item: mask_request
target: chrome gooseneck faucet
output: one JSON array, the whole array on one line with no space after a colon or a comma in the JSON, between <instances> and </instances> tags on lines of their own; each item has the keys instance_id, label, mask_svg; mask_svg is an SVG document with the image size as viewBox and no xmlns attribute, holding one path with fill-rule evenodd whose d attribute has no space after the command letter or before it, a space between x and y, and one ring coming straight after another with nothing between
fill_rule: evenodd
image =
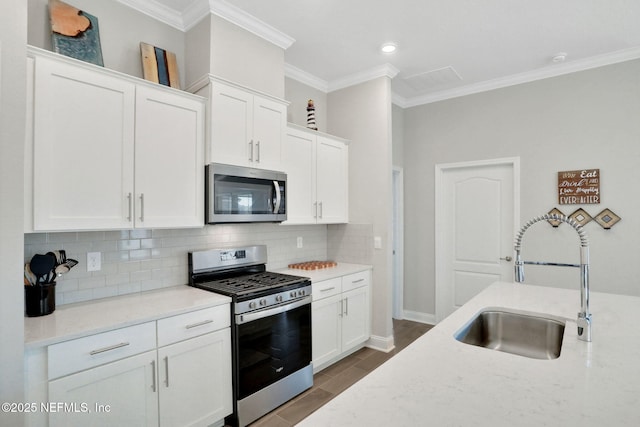
<instances>
[{"instance_id":1,"label":"chrome gooseneck faucet","mask_svg":"<svg viewBox=\"0 0 640 427\"><path fill-rule=\"evenodd\" d=\"M582 227L574 220L563 215L545 214L545 215L533 218L522 226L516 237L514 248L516 252L515 269L515 281L520 283L524 281L524 264L569 267L575 267L580 268L581 311L578 313L577 322L578 337L580 340L590 342L591 338L592 323L591 316L589 312L589 245L587 236ZM522 261L520 252L523 234L534 224L546 220L551 220L560 221L569 224L578 234L580 238L580 264L570 264L546 262L526 261Z\"/></svg>"}]
</instances>

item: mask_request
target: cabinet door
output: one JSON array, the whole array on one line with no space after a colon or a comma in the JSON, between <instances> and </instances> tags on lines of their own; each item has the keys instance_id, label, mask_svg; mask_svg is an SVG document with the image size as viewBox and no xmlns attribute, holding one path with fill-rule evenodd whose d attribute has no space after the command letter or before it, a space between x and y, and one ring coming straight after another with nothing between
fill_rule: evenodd
<instances>
[{"instance_id":1,"label":"cabinet door","mask_svg":"<svg viewBox=\"0 0 640 427\"><path fill-rule=\"evenodd\" d=\"M139 86L136 93L135 187L135 226L148 228L173 227L200 227L204 224L204 103L199 100L162 90Z\"/></svg>"},{"instance_id":2,"label":"cabinet door","mask_svg":"<svg viewBox=\"0 0 640 427\"><path fill-rule=\"evenodd\" d=\"M33 177L34 195L33 206L35 231L53 230L120 229L131 227L127 219L129 211L128 195L133 193L134 125L135 85L130 83L88 68L38 57L35 64Z\"/></svg>"},{"instance_id":3,"label":"cabinet door","mask_svg":"<svg viewBox=\"0 0 640 427\"><path fill-rule=\"evenodd\" d=\"M368 286L364 286L347 292L342 293L343 303L342 328L342 352L347 351L355 346L364 342L370 337L369 314L369 290Z\"/></svg>"},{"instance_id":4,"label":"cabinet door","mask_svg":"<svg viewBox=\"0 0 640 427\"><path fill-rule=\"evenodd\" d=\"M156 351L151 351L54 380L49 382L49 402L65 406L55 406L49 413L49 426L54 427L59 426L63 427L76 426L83 427L88 425L105 426L158 426L158 404L156 374Z\"/></svg>"},{"instance_id":5,"label":"cabinet door","mask_svg":"<svg viewBox=\"0 0 640 427\"><path fill-rule=\"evenodd\" d=\"M287 175L287 221L283 224L307 224L316 222L316 154L315 150L316 142L316 136L308 133L294 129L289 129L283 147L283 167Z\"/></svg>"},{"instance_id":6,"label":"cabinet door","mask_svg":"<svg viewBox=\"0 0 640 427\"><path fill-rule=\"evenodd\" d=\"M281 150L286 133L286 106L271 100L255 96L254 99L253 122L253 147L254 151L251 157L253 167L272 170L282 170Z\"/></svg>"},{"instance_id":7,"label":"cabinet door","mask_svg":"<svg viewBox=\"0 0 640 427\"><path fill-rule=\"evenodd\" d=\"M160 426L206 426L222 419L232 413L231 359L230 328L225 329L164 347L158 350L160 389Z\"/></svg>"},{"instance_id":8,"label":"cabinet door","mask_svg":"<svg viewBox=\"0 0 640 427\"><path fill-rule=\"evenodd\" d=\"M312 302L312 357L314 368L319 368L326 363L337 357L341 352L341 320L342 304L340 295L335 295L324 299Z\"/></svg>"},{"instance_id":9,"label":"cabinet door","mask_svg":"<svg viewBox=\"0 0 640 427\"><path fill-rule=\"evenodd\" d=\"M320 135L317 138L317 183L318 223L344 223L348 222L348 149L346 145L341 142L335 141Z\"/></svg>"},{"instance_id":10,"label":"cabinet door","mask_svg":"<svg viewBox=\"0 0 640 427\"><path fill-rule=\"evenodd\" d=\"M239 89L219 83L214 83L211 92L211 110L210 115L211 119L210 140L210 162L245 166L250 164L253 157L252 125L253 121L253 95Z\"/></svg>"}]
</instances>

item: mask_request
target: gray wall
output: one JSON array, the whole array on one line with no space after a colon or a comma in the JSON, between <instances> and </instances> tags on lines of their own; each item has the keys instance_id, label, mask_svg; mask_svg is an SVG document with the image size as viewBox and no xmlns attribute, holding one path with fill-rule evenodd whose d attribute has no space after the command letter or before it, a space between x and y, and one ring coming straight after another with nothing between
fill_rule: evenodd
<instances>
[{"instance_id":1,"label":"gray wall","mask_svg":"<svg viewBox=\"0 0 640 427\"><path fill-rule=\"evenodd\" d=\"M105 67L130 75L142 78L142 64L139 43L144 42L172 52L176 54L182 86L184 87L185 63L184 58L185 34L181 31L155 20L116 1L74 0L68 0L67 3L96 17L98 21L102 52ZM48 50L52 50L50 23L48 8L48 0L28 0L28 44Z\"/></svg>"},{"instance_id":2,"label":"gray wall","mask_svg":"<svg viewBox=\"0 0 640 427\"><path fill-rule=\"evenodd\" d=\"M640 201L636 190L640 160L640 63L638 60L407 109L404 113L405 223L405 309L430 314L435 313L434 254L434 164L516 156L521 158L521 223L557 207L567 215L581 207L594 216L605 208L609 208L624 219L610 230L603 230L595 221L585 225L591 241L591 290L640 296L637 277L638 237L640 233ZM579 258L577 238L569 227L554 228L538 223L525 237L523 252L525 259L577 262ZM601 172L601 203L597 205L557 205L557 171L598 168ZM541 284L578 289L578 269L528 267L526 283Z\"/></svg>"},{"instance_id":3,"label":"gray wall","mask_svg":"<svg viewBox=\"0 0 640 427\"><path fill-rule=\"evenodd\" d=\"M287 121L305 127L307 126L307 112L306 110L309 99L314 99L316 125L321 132L327 132L327 93L290 78L285 78L285 99L290 102L288 109L288 116Z\"/></svg>"},{"instance_id":4,"label":"gray wall","mask_svg":"<svg viewBox=\"0 0 640 427\"><path fill-rule=\"evenodd\" d=\"M328 133L345 137L351 141L349 148L349 222L356 224L372 224L373 235L381 237L382 248L373 251L372 257L373 271L372 301L373 307L372 332L374 336L387 338L392 336L391 306L391 209L392 205L391 180L392 175L391 130L392 125L390 79L382 77L354 86L329 93L327 97L328 103Z\"/></svg>"},{"instance_id":5,"label":"gray wall","mask_svg":"<svg viewBox=\"0 0 640 427\"><path fill-rule=\"evenodd\" d=\"M24 328L23 313L24 288L23 284L22 259L19 249L23 244L23 169L25 129L26 75L26 31L27 9L26 4L21 0L3 0L2 9L12 13L0 13L0 214L0 402L24 402L23 369ZM0 426L22 425L22 415L18 413L7 413L3 410L0 414Z\"/></svg>"},{"instance_id":6,"label":"gray wall","mask_svg":"<svg viewBox=\"0 0 640 427\"><path fill-rule=\"evenodd\" d=\"M404 163L404 110L396 105L392 105L392 160L393 166L403 167Z\"/></svg>"}]
</instances>

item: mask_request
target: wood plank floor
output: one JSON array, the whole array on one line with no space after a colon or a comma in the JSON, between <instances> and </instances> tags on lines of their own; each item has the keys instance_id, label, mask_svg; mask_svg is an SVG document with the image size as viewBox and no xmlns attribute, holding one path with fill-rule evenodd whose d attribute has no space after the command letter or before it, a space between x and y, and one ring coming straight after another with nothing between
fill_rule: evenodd
<instances>
[{"instance_id":1,"label":"wood plank floor","mask_svg":"<svg viewBox=\"0 0 640 427\"><path fill-rule=\"evenodd\" d=\"M406 347L434 326L405 320L397 320L393 319L395 349L388 353L381 352L367 348L362 349L331 366L314 375L314 383L313 387L251 424L251 427L288 427L293 426L335 397Z\"/></svg>"}]
</instances>

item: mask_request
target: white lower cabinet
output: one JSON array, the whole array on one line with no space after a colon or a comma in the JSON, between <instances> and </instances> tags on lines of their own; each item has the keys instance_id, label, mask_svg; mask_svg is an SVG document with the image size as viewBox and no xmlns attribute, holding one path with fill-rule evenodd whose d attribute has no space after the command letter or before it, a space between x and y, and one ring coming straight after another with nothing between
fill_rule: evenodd
<instances>
[{"instance_id":1,"label":"white lower cabinet","mask_svg":"<svg viewBox=\"0 0 640 427\"><path fill-rule=\"evenodd\" d=\"M228 304L170 317L130 327L118 329L49 346L48 351L48 378L49 426L207 426L220 421L232 412L230 315ZM144 347L146 351L132 356Z\"/></svg>"},{"instance_id":2,"label":"white lower cabinet","mask_svg":"<svg viewBox=\"0 0 640 427\"><path fill-rule=\"evenodd\" d=\"M89 425L102 426L158 426L158 408L156 370L156 350L144 353L54 380L49 382L49 427L85 426Z\"/></svg>"},{"instance_id":3,"label":"white lower cabinet","mask_svg":"<svg viewBox=\"0 0 640 427\"><path fill-rule=\"evenodd\" d=\"M347 355L365 343L370 338L370 270L319 282L312 284L313 290L312 315L312 358L315 372L319 371Z\"/></svg>"}]
</instances>

